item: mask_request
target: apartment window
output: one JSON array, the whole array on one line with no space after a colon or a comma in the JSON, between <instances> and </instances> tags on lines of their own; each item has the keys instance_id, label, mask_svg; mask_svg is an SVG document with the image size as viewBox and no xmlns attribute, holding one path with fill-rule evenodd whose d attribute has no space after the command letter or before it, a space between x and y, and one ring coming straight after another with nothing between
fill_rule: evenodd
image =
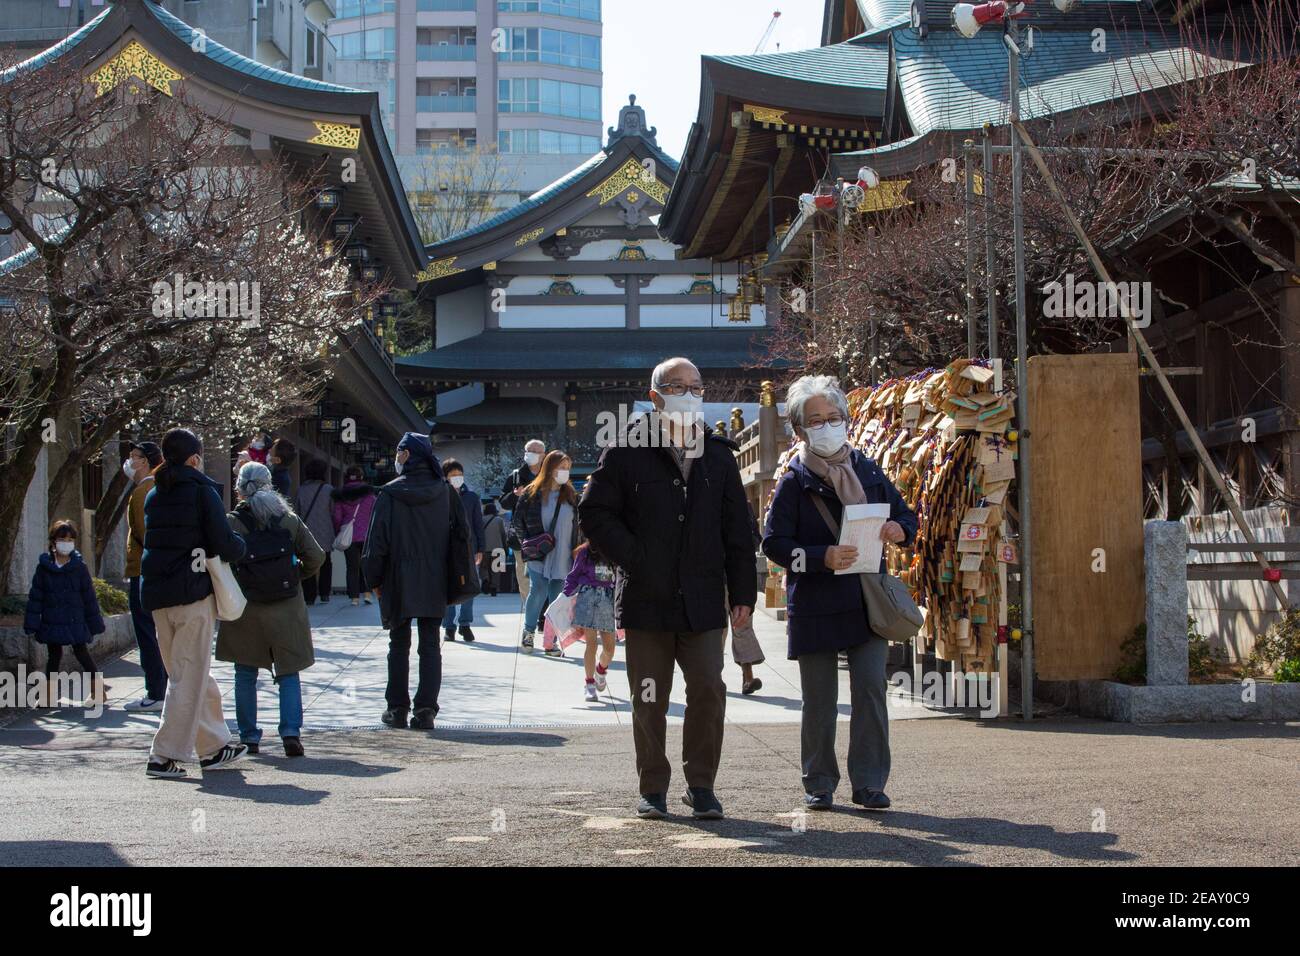
<instances>
[{"instance_id":1,"label":"apartment window","mask_svg":"<svg viewBox=\"0 0 1300 956\"><path fill-rule=\"evenodd\" d=\"M395 28L376 28L337 35L338 47L338 55L339 59L366 60L393 60L395 56Z\"/></svg>"},{"instance_id":2,"label":"apartment window","mask_svg":"<svg viewBox=\"0 0 1300 956\"><path fill-rule=\"evenodd\" d=\"M598 22L601 18L601 7L600 0L499 0L497 9L502 12L524 13L535 12L577 18Z\"/></svg>"},{"instance_id":3,"label":"apartment window","mask_svg":"<svg viewBox=\"0 0 1300 956\"><path fill-rule=\"evenodd\" d=\"M592 155L601 149L599 137L557 131L528 129L529 130L500 130L498 136L498 148L501 153L567 154Z\"/></svg>"},{"instance_id":4,"label":"apartment window","mask_svg":"<svg viewBox=\"0 0 1300 956\"><path fill-rule=\"evenodd\" d=\"M500 79L498 94L498 111L505 113L542 113L580 119L601 120L600 87L596 86L546 79L524 78Z\"/></svg>"},{"instance_id":5,"label":"apartment window","mask_svg":"<svg viewBox=\"0 0 1300 956\"><path fill-rule=\"evenodd\" d=\"M340 19L394 12L395 8L395 0L337 0L337 18ZM263 4L265 0L259 0Z\"/></svg>"},{"instance_id":6,"label":"apartment window","mask_svg":"<svg viewBox=\"0 0 1300 956\"><path fill-rule=\"evenodd\" d=\"M601 41L599 37L557 30L533 28L511 28L503 33L507 47L498 54L499 60L530 62L539 62L595 70L601 70Z\"/></svg>"},{"instance_id":7,"label":"apartment window","mask_svg":"<svg viewBox=\"0 0 1300 956\"><path fill-rule=\"evenodd\" d=\"M316 67L318 64L318 39L316 31L309 27L305 27L306 38L305 49L305 65L308 67Z\"/></svg>"}]
</instances>

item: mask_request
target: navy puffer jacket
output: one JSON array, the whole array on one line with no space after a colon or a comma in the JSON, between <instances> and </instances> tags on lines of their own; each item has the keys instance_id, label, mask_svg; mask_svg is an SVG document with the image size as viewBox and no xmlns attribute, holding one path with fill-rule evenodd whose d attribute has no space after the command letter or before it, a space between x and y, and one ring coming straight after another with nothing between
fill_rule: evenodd
<instances>
[{"instance_id":1,"label":"navy puffer jacket","mask_svg":"<svg viewBox=\"0 0 1300 956\"><path fill-rule=\"evenodd\" d=\"M41 554L29 593L23 629L41 643L63 645L86 644L106 629L96 597L90 573L79 552L75 551L61 568L49 552Z\"/></svg>"},{"instance_id":2,"label":"navy puffer jacket","mask_svg":"<svg viewBox=\"0 0 1300 956\"><path fill-rule=\"evenodd\" d=\"M171 473L170 485L164 490L165 480L157 481L145 500L145 529L144 550L141 562L141 602L146 611L186 605L200 601L212 594L211 580L201 558L217 556L232 564L245 556L246 548L243 539L230 528L218 490L221 486L198 470L185 465L167 466Z\"/></svg>"}]
</instances>

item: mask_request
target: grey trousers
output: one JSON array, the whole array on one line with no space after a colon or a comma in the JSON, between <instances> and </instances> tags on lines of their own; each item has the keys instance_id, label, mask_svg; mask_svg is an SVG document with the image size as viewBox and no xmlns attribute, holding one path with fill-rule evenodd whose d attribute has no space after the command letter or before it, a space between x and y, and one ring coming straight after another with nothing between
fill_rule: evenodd
<instances>
[{"instance_id":1,"label":"grey trousers","mask_svg":"<svg viewBox=\"0 0 1300 956\"><path fill-rule=\"evenodd\" d=\"M864 789L884 790L890 769L886 684L885 680L889 642L875 636L847 651L850 675L851 708L848 772L853 791ZM835 749L836 726L838 711L838 652L827 651L799 656L802 697L801 746L802 779L806 793L834 792L840 778Z\"/></svg>"}]
</instances>

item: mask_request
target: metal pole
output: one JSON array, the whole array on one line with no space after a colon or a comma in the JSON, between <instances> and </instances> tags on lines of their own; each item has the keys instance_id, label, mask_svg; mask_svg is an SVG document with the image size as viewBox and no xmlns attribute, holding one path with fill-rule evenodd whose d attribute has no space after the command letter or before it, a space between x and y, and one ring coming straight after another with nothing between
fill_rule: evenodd
<instances>
[{"instance_id":1,"label":"metal pole","mask_svg":"<svg viewBox=\"0 0 1300 956\"><path fill-rule=\"evenodd\" d=\"M1027 312L1022 199L1022 154L1019 137L1014 134L1014 126L1019 120L1019 55L1017 51L1020 31L1009 17L1006 22L1009 56L1009 107L1012 153L1012 199L1016 303L1018 432L1020 551L1021 573L1021 650L1022 716L1026 721L1033 718L1033 656L1031 498L1030 438L1031 434L1027 397Z\"/></svg>"},{"instance_id":2,"label":"metal pole","mask_svg":"<svg viewBox=\"0 0 1300 956\"><path fill-rule=\"evenodd\" d=\"M964 212L966 235L966 266L965 287L967 334L967 357L973 359L977 357L977 322L974 287L975 283L975 260L973 208L974 203L973 148L973 140L965 139L963 149L965 186L964 195Z\"/></svg>"},{"instance_id":3,"label":"metal pole","mask_svg":"<svg viewBox=\"0 0 1300 956\"><path fill-rule=\"evenodd\" d=\"M997 281L994 229L994 207L992 195L992 177L993 163L991 129L987 122L983 128L983 187L985 216L986 284L988 327L988 356L991 361L999 357L998 338Z\"/></svg>"}]
</instances>

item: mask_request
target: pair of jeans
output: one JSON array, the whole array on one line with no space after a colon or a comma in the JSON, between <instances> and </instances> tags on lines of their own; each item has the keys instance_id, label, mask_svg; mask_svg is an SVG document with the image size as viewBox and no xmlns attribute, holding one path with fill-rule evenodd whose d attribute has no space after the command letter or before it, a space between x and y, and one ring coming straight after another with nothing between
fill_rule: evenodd
<instances>
[{"instance_id":1,"label":"pair of jeans","mask_svg":"<svg viewBox=\"0 0 1300 956\"><path fill-rule=\"evenodd\" d=\"M442 627L450 628L456 625L465 626L472 624L474 620L473 611L474 598L470 598L459 605L449 605L442 620Z\"/></svg>"},{"instance_id":2,"label":"pair of jeans","mask_svg":"<svg viewBox=\"0 0 1300 956\"><path fill-rule=\"evenodd\" d=\"M168 677L159 646L153 615L143 609L141 598L141 578L136 576L129 579L129 606L135 635L140 655L141 666L145 675L145 696L156 701L164 700L166 694Z\"/></svg>"},{"instance_id":3,"label":"pair of jeans","mask_svg":"<svg viewBox=\"0 0 1300 956\"><path fill-rule=\"evenodd\" d=\"M884 790L890 770L890 758L887 704L886 667L889 644L882 638L873 635L866 642L847 649L851 696L851 713L849 730L848 773L854 792L864 789ZM838 707L839 671L837 650L828 650L798 656L802 692L801 757L803 785L807 793L834 793L840 777L835 748Z\"/></svg>"},{"instance_id":4,"label":"pair of jeans","mask_svg":"<svg viewBox=\"0 0 1300 956\"><path fill-rule=\"evenodd\" d=\"M430 709L437 713L442 669L439 626L438 618L417 618L419 655L418 684L414 703L415 711ZM411 619L407 618L393 624L390 630L390 643L388 657L388 681L386 691L386 701L390 709L409 710L411 703L409 692L409 660L411 640Z\"/></svg>"},{"instance_id":5,"label":"pair of jeans","mask_svg":"<svg viewBox=\"0 0 1300 956\"><path fill-rule=\"evenodd\" d=\"M257 690L258 668L252 665L234 664L236 717L241 743L259 743L262 737L262 731L257 725ZM303 719L301 685L299 673L272 678L278 687L279 705L279 722L278 733L281 738L300 736Z\"/></svg>"},{"instance_id":6,"label":"pair of jeans","mask_svg":"<svg viewBox=\"0 0 1300 956\"><path fill-rule=\"evenodd\" d=\"M540 626L545 607L563 591L564 578L547 579L543 572L529 565L528 570L529 589L524 612L524 629L532 633L535 626Z\"/></svg>"},{"instance_id":7,"label":"pair of jeans","mask_svg":"<svg viewBox=\"0 0 1300 956\"><path fill-rule=\"evenodd\" d=\"M327 603L332 593L332 551L325 550L325 559L317 574L302 580L301 585L305 601L309 604L315 603L318 599Z\"/></svg>"}]
</instances>

